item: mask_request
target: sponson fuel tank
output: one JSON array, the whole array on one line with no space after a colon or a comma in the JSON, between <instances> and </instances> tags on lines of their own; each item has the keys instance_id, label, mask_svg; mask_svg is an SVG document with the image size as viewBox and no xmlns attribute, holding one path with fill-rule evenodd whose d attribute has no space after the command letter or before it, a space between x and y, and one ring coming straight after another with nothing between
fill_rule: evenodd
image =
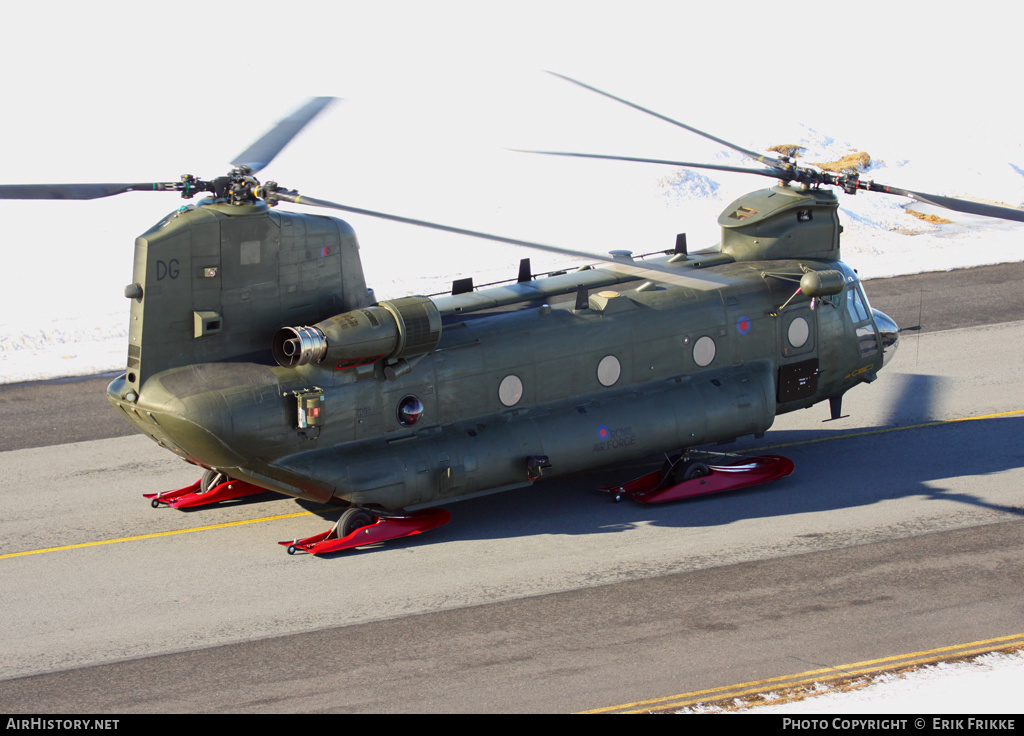
<instances>
[{"instance_id":1,"label":"sponson fuel tank","mask_svg":"<svg viewBox=\"0 0 1024 736\"><path fill-rule=\"evenodd\" d=\"M424 432L408 432L314 450L282 459L279 467L300 476L335 480L334 499L353 504L378 504L387 509L412 509L492 491L526 485L531 461L546 475L564 475L600 465L716 440L723 436L738 436L767 431L775 417L773 366L770 361L756 361L608 392L600 401L577 401L564 405L552 405L543 411L511 412L477 417Z\"/></svg>"}]
</instances>

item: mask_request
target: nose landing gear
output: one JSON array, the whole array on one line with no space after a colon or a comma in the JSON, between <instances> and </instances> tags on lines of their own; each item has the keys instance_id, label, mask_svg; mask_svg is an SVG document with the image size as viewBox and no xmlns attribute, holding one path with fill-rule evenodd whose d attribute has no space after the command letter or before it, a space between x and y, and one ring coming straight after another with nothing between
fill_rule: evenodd
<instances>
[{"instance_id":1,"label":"nose landing gear","mask_svg":"<svg viewBox=\"0 0 1024 736\"><path fill-rule=\"evenodd\" d=\"M666 463L667 468L653 472L620 486L601 486L598 490L612 494L615 502L627 497L644 504L661 503L734 490L779 479L792 473L795 465L787 458L775 455L766 455L737 461L726 465L709 465L698 461L681 459L675 463Z\"/></svg>"}]
</instances>

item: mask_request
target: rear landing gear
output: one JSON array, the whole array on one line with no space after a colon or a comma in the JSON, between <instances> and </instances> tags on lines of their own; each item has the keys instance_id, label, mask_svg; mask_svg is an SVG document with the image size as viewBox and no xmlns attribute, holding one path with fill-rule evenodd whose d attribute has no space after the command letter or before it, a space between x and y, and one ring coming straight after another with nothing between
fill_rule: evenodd
<instances>
[{"instance_id":1,"label":"rear landing gear","mask_svg":"<svg viewBox=\"0 0 1024 736\"><path fill-rule=\"evenodd\" d=\"M222 483L231 480L227 475L215 470L209 469L204 472L200 482L200 488L199 493L206 493Z\"/></svg>"},{"instance_id":2,"label":"rear landing gear","mask_svg":"<svg viewBox=\"0 0 1024 736\"><path fill-rule=\"evenodd\" d=\"M353 507L346 510L330 530L307 538L280 542L291 555L301 550L313 554L325 554L414 535L439 527L449 521L451 515L443 509L427 509L401 516L376 516L365 508Z\"/></svg>"},{"instance_id":3,"label":"rear landing gear","mask_svg":"<svg viewBox=\"0 0 1024 736\"><path fill-rule=\"evenodd\" d=\"M155 508L165 505L178 509L201 506L266 492L264 488L242 481L235 480L218 471L207 469L201 478L188 486L175 490L152 494L143 494L145 498L151 499L151 506Z\"/></svg>"},{"instance_id":4,"label":"rear landing gear","mask_svg":"<svg viewBox=\"0 0 1024 736\"><path fill-rule=\"evenodd\" d=\"M694 460L687 460L677 467L675 475L676 482L682 482L709 476L711 471L709 466L702 462Z\"/></svg>"},{"instance_id":5,"label":"rear landing gear","mask_svg":"<svg viewBox=\"0 0 1024 736\"><path fill-rule=\"evenodd\" d=\"M660 481L659 486L669 486L698 478L707 477L711 472L710 467L705 463L697 460L688 458L686 453L671 456L665 460L659 474Z\"/></svg>"},{"instance_id":6,"label":"rear landing gear","mask_svg":"<svg viewBox=\"0 0 1024 736\"><path fill-rule=\"evenodd\" d=\"M357 507L353 507L346 510L339 519L334 528L337 538L343 538L362 528L370 526L376 523L377 518L365 509Z\"/></svg>"}]
</instances>

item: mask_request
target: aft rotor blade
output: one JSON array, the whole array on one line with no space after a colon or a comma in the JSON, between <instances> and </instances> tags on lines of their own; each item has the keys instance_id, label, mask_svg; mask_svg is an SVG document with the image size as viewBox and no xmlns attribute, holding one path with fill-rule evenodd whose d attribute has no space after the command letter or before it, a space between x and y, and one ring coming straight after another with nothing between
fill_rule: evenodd
<instances>
[{"instance_id":1,"label":"aft rotor blade","mask_svg":"<svg viewBox=\"0 0 1024 736\"><path fill-rule=\"evenodd\" d=\"M706 138L745 155L759 162L770 166L777 167L782 163L773 157L763 155L746 149L710 134L624 99L559 73L549 71L548 73L574 84L621 103L681 128Z\"/></svg>"},{"instance_id":2,"label":"aft rotor blade","mask_svg":"<svg viewBox=\"0 0 1024 736\"><path fill-rule=\"evenodd\" d=\"M133 191L175 191L181 188L181 182L151 182L149 183L96 183L74 184L22 184L0 185L0 199L37 200L89 200L112 196Z\"/></svg>"},{"instance_id":3,"label":"aft rotor blade","mask_svg":"<svg viewBox=\"0 0 1024 736\"><path fill-rule=\"evenodd\" d=\"M726 280L716 278L714 274L687 275L667 266L615 259L611 260L592 253L497 235L355 207L335 203L281 190L271 193L274 198L298 204L329 208L415 226L539 250L562 255L566 255L599 262L602 267L638 278L645 278L701 290L713 290L729 284Z\"/></svg>"},{"instance_id":4,"label":"aft rotor blade","mask_svg":"<svg viewBox=\"0 0 1024 736\"><path fill-rule=\"evenodd\" d=\"M509 149L513 151L546 155L571 157L644 163L649 163L682 167L714 170L730 172L755 174L773 178L786 178L786 172L781 169L758 169L725 165L708 164L636 157L568 152L516 149Z\"/></svg>"},{"instance_id":5,"label":"aft rotor blade","mask_svg":"<svg viewBox=\"0 0 1024 736\"><path fill-rule=\"evenodd\" d=\"M270 163L302 129L337 98L331 97L317 97L311 99L303 106L281 121L231 162L235 166L248 166L254 174Z\"/></svg>"}]
</instances>

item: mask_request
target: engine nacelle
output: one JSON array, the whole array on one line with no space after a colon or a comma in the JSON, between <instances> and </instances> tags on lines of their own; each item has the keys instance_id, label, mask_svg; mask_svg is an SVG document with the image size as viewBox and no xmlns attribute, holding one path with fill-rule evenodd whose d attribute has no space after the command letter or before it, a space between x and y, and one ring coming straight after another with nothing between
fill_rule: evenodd
<instances>
[{"instance_id":1,"label":"engine nacelle","mask_svg":"<svg viewBox=\"0 0 1024 736\"><path fill-rule=\"evenodd\" d=\"M335 370L376 363L381 360L395 359L419 355L433 351L439 342L441 333L441 316L430 298L415 296L382 302L376 305L343 313L329 318L312 326L286 327L278 331L273 340L273 356L280 366L292 368L313 363L326 363Z\"/></svg>"}]
</instances>

